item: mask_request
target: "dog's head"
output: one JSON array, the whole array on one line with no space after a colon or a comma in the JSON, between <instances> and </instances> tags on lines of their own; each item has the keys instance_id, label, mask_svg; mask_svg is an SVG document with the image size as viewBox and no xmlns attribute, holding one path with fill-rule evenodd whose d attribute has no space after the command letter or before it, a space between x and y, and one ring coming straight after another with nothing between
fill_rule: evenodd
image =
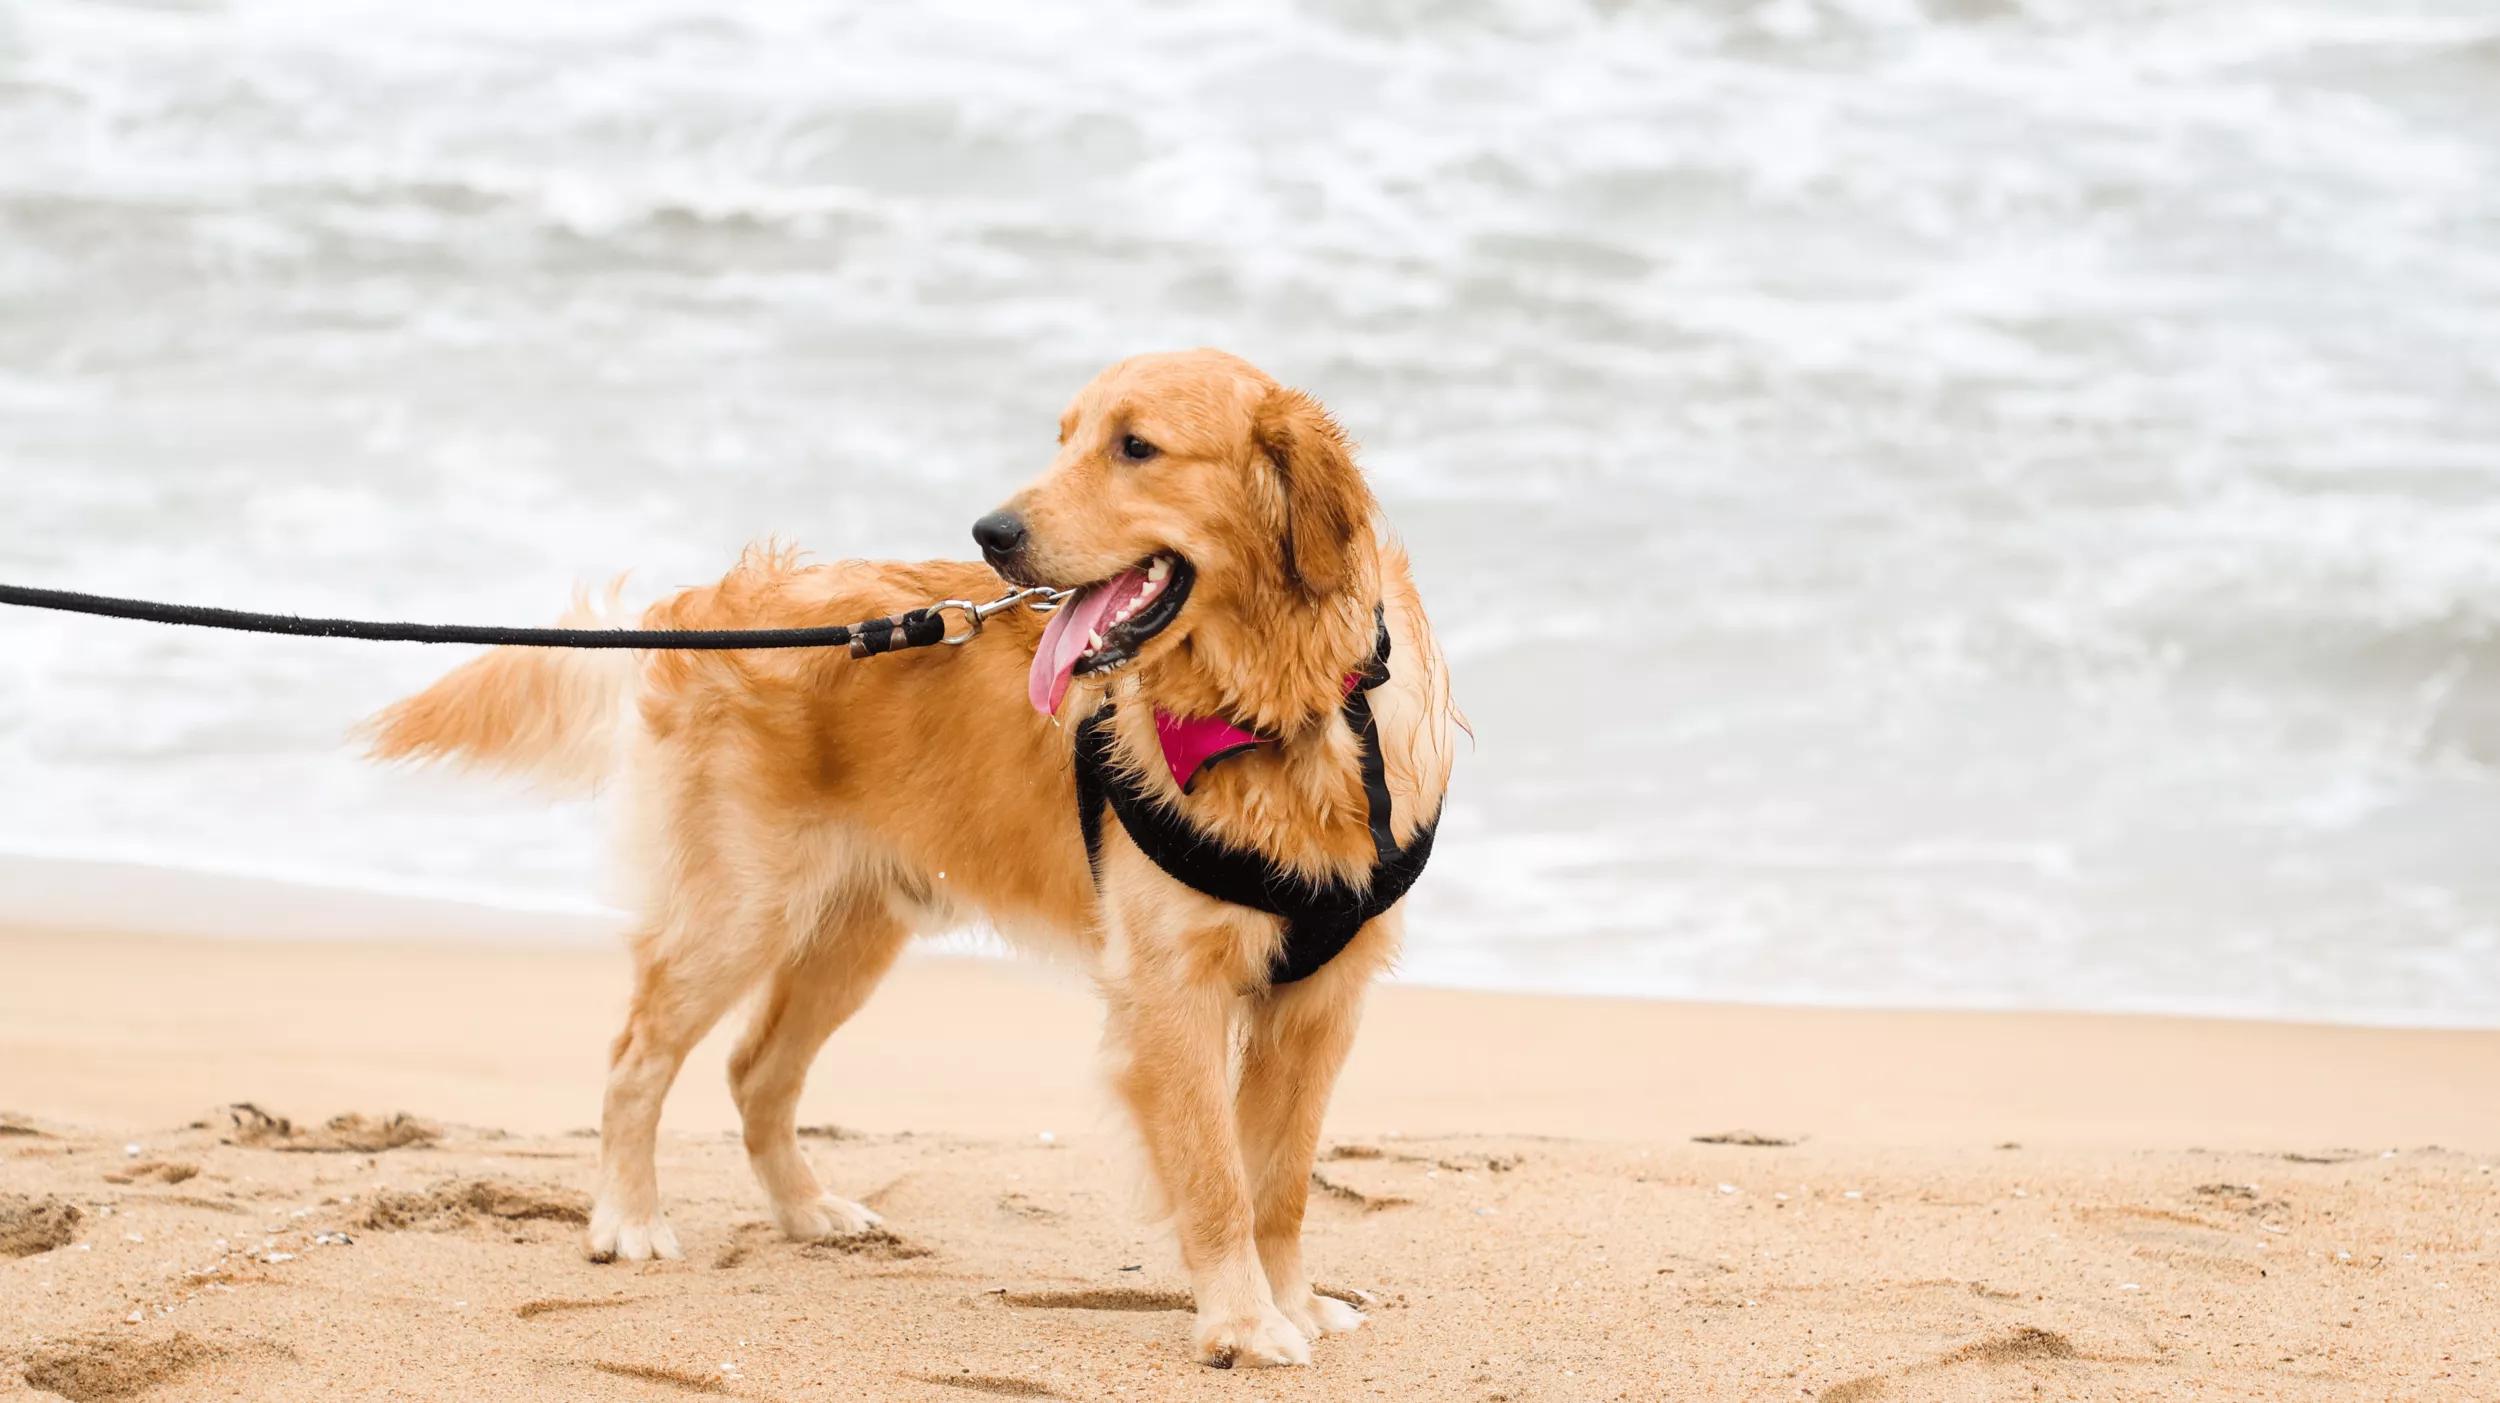
<instances>
[{"instance_id":1,"label":"dog's head","mask_svg":"<svg viewBox=\"0 0 2500 1403\"><path fill-rule=\"evenodd\" d=\"M1378 577L1372 499L1340 428L1319 404L1230 354L1203 350L1136 357L1114 365L1079 392L1059 421L1059 451L1046 473L973 528L987 560L1010 582L1077 590L1053 617L1032 672L1032 701L1055 714L1072 680L1135 666L1148 693L1174 708L1223 709L1245 721L1288 727L1335 705L1339 674L1368 648Z\"/></svg>"}]
</instances>

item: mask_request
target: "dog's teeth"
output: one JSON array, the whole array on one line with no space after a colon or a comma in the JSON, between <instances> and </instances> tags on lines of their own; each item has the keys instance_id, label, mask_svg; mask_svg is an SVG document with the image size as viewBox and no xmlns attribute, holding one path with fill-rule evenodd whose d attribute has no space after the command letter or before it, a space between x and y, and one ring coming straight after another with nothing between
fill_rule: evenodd
<instances>
[{"instance_id":1,"label":"dog's teeth","mask_svg":"<svg viewBox=\"0 0 2500 1403\"><path fill-rule=\"evenodd\" d=\"M1090 647L1097 649L1103 647L1107 641L1100 631L1095 631L1090 636Z\"/></svg>"},{"instance_id":2,"label":"dog's teeth","mask_svg":"<svg viewBox=\"0 0 2500 1403\"><path fill-rule=\"evenodd\" d=\"M1151 582L1159 583L1167 576L1170 567L1168 559L1163 557L1156 557L1151 562L1147 572L1147 579Z\"/></svg>"}]
</instances>

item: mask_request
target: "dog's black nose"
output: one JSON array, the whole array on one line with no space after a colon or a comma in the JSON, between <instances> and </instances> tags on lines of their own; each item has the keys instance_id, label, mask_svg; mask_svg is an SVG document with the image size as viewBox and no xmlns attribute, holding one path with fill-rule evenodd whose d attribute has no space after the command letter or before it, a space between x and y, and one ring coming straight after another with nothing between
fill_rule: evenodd
<instances>
[{"instance_id":1,"label":"dog's black nose","mask_svg":"<svg viewBox=\"0 0 2500 1403\"><path fill-rule=\"evenodd\" d=\"M993 564L1014 554L1024 546L1028 535L1025 521L1014 512L1002 510L986 515L974 523L971 534Z\"/></svg>"}]
</instances>

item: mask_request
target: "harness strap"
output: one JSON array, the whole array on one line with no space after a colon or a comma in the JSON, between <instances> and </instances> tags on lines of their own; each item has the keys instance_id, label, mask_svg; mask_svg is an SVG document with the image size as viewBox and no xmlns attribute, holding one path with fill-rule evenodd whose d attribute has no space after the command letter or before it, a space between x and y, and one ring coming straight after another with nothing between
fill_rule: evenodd
<instances>
[{"instance_id":1,"label":"harness strap","mask_svg":"<svg viewBox=\"0 0 2500 1403\"><path fill-rule=\"evenodd\" d=\"M1317 972L1347 946L1366 924L1388 911L1402 899L1423 871L1431 853L1437 820L1417 831L1407 847L1373 871L1371 886L1358 907L1339 920L1314 921L1290 916L1285 941L1270 968L1270 986L1294 983Z\"/></svg>"},{"instance_id":2,"label":"harness strap","mask_svg":"<svg viewBox=\"0 0 2500 1403\"><path fill-rule=\"evenodd\" d=\"M1097 886L1101 876L1102 816L1108 808L1143 854L1167 875L1215 899L1284 919L1284 939L1268 971L1270 986L1294 983L1324 967L1369 923L1402 899L1428 862L1438 818L1421 826L1402 850L1391 832L1392 803L1378 729L1367 692L1388 680L1389 638L1382 618L1373 655L1353 680L1340 712L1357 737L1374 862L1369 882L1360 886L1342 881L1319 883L1289 871L1263 853L1231 846L1199 830L1177 811L1116 770L1113 754L1112 707L1108 703L1080 722L1075 740L1075 776L1080 828Z\"/></svg>"},{"instance_id":3,"label":"harness strap","mask_svg":"<svg viewBox=\"0 0 2500 1403\"><path fill-rule=\"evenodd\" d=\"M1358 738L1361 755L1360 770L1366 797L1367 815L1376 866L1387 864L1398 852L1391 826L1392 800L1388 787L1377 723L1368 695L1370 685L1359 684L1346 698L1342 712Z\"/></svg>"},{"instance_id":4,"label":"harness strap","mask_svg":"<svg viewBox=\"0 0 2500 1403\"><path fill-rule=\"evenodd\" d=\"M1109 797L1105 780L1111 750L1110 707L1105 707L1080 722L1075 741L1075 776L1080 828L1092 875L1099 890L1101 872L1102 819Z\"/></svg>"}]
</instances>

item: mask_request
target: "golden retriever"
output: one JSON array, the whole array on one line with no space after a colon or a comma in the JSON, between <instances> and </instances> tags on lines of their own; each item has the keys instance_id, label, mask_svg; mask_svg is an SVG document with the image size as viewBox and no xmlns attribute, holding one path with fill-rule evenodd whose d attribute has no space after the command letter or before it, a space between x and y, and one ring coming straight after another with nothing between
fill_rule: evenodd
<instances>
[{"instance_id":1,"label":"golden retriever","mask_svg":"<svg viewBox=\"0 0 2500 1403\"><path fill-rule=\"evenodd\" d=\"M835 650L601 652L494 649L374 718L375 756L450 759L623 794L643 890L632 944L637 985L607 1080L589 1251L598 1260L679 1256L659 1200L653 1154L662 1099L690 1048L745 994L761 998L729 1065L746 1147L780 1229L801 1240L855 1233L879 1219L820 1185L794 1138L795 1103L818 1048L865 1001L913 933L984 917L1013 941L1047 943L1087 961L1106 1003L1109 1077L1133 1118L1195 1294L1194 1350L1208 1364L1300 1365L1318 1337L1362 1324L1358 1311L1312 1291L1299 1240L1317 1137L1365 992L1400 943L1401 906L1377 915L1311 977L1271 985L1283 921L1203 894L1157 867L1118 824L1105 825L1096 861L1080 832L1073 736L1107 702L1111 765L1198 831L1314 882L1364 883L1376 862L1359 743L1343 708L1385 620L1389 679L1371 691L1396 841L1409 842L1438 816L1457 716L1404 551L1386 537L1344 434L1317 402L1231 355L1204 350L1122 360L1082 389L1061 418L1051 466L975 529L989 562L803 564L783 549L752 549L725 579L652 605L642 628L733 629L846 623L948 598L989 599L1013 583L1077 590L1056 633L1023 608L998 616L970 643L858 660ZM1158 754L1156 715L1224 718L1267 740L1182 786Z\"/></svg>"}]
</instances>

